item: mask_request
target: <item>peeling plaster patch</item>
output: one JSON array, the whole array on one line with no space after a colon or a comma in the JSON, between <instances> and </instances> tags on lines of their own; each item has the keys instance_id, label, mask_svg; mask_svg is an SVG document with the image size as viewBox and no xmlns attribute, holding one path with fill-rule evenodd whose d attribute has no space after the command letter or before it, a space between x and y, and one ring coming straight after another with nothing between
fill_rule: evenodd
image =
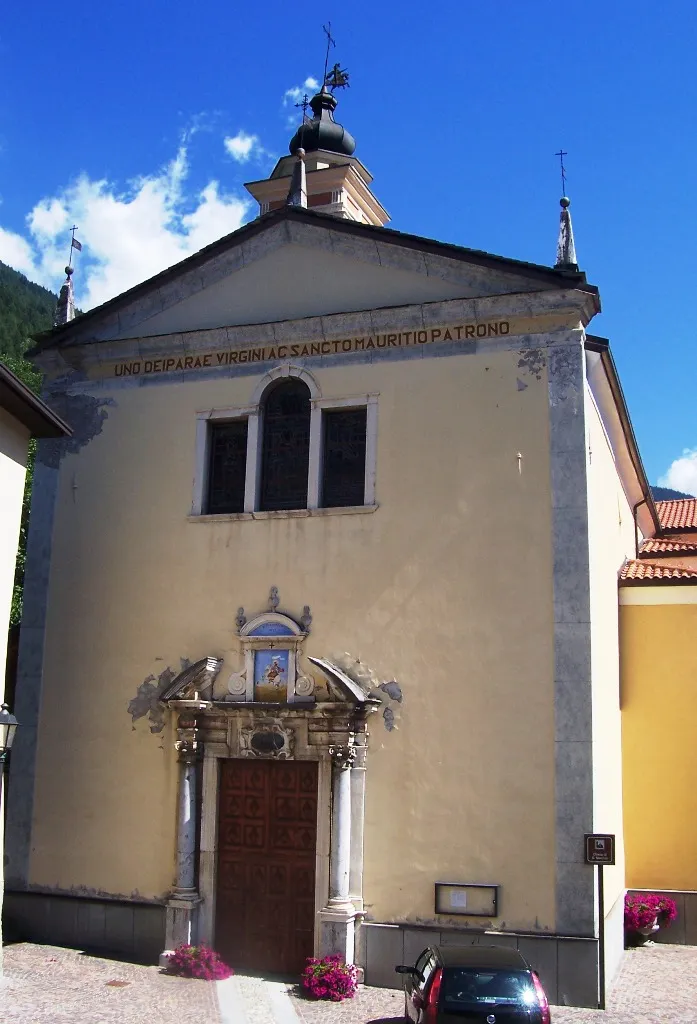
<instances>
[{"instance_id":1,"label":"peeling plaster patch","mask_svg":"<svg viewBox=\"0 0 697 1024\"><path fill-rule=\"evenodd\" d=\"M378 688L387 694L391 699L401 703L403 699L402 689L396 681L391 681L389 682L384 682L380 683Z\"/></svg>"},{"instance_id":2,"label":"peeling plaster patch","mask_svg":"<svg viewBox=\"0 0 697 1024\"><path fill-rule=\"evenodd\" d=\"M95 398L89 395L71 395L64 392L53 394L47 394L52 410L68 423L73 431L72 436L64 439L46 440L38 449L37 458L49 467L57 467L63 454L76 454L102 431L104 423L108 416L105 406L115 406L116 402L111 398Z\"/></svg>"},{"instance_id":3,"label":"peeling plaster patch","mask_svg":"<svg viewBox=\"0 0 697 1024\"><path fill-rule=\"evenodd\" d=\"M517 380L517 390L520 391L527 389L528 385L522 381L518 377Z\"/></svg>"},{"instance_id":4,"label":"peeling plaster patch","mask_svg":"<svg viewBox=\"0 0 697 1024\"><path fill-rule=\"evenodd\" d=\"M127 709L134 723L141 718L148 716L150 723L150 731L154 734L160 733L165 726L164 709L159 702L159 696L171 683L175 677L174 673L168 666L157 678L151 674L139 686L135 697L130 701Z\"/></svg>"},{"instance_id":5,"label":"peeling plaster patch","mask_svg":"<svg viewBox=\"0 0 697 1024\"><path fill-rule=\"evenodd\" d=\"M542 379L542 372L545 366L545 359L544 350L537 348L530 348L522 351L518 362L518 368L529 373L537 379L538 381ZM522 390L519 386L518 390Z\"/></svg>"},{"instance_id":6,"label":"peeling plaster patch","mask_svg":"<svg viewBox=\"0 0 697 1024\"><path fill-rule=\"evenodd\" d=\"M387 731L393 731L395 727L394 717L394 713L392 709L387 704L383 710L383 719L385 727Z\"/></svg>"}]
</instances>

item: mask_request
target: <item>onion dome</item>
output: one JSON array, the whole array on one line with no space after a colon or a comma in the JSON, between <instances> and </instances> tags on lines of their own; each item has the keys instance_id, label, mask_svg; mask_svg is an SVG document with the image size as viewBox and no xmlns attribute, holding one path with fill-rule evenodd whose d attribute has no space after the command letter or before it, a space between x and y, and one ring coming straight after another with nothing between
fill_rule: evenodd
<instances>
[{"instance_id":1,"label":"onion dome","mask_svg":"<svg viewBox=\"0 0 697 1024\"><path fill-rule=\"evenodd\" d=\"M336 97L324 87L309 102L314 116L299 127L289 144L289 152L294 155L300 147L308 153L320 150L351 156L355 151L356 143L352 135L334 120L333 113L337 105Z\"/></svg>"}]
</instances>

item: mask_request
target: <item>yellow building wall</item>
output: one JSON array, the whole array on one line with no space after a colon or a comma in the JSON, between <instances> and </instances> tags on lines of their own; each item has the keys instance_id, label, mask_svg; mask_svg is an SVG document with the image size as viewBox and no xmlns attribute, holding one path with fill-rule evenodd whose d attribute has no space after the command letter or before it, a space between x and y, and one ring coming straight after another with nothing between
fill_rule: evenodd
<instances>
[{"instance_id":1,"label":"yellow building wall","mask_svg":"<svg viewBox=\"0 0 697 1024\"><path fill-rule=\"evenodd\" d=\"M695 740L697 702L697 587L625 588L631 600L656 595L657 600L670 597L672 603L624 604L620 606L622 670L622 723L624 772L624 820L626 855L626 883L629 888L697 890L697 744Z\"/></svg>"},{"instance_id":2,"label":"yellow building wall","mask_svg":"<svg viewBox=\"0 0 697 1024\"><path fill-rule=\"evenodd\" d=\"M379 392L376 513L218 522L187 522L192 498L196 411L249 404L258 376L94 392L114 399L101 433L78 454L65 457L61 466L51 573L30 881L35 884L159 898L173 885L177 778L172 730L153 736L145 719L132 726L126 710L141 681L186 657L223 656L225 673L240 667L234 621L240 604L251 614L264 609L271 584L280 588L281 608L298 613L308 603L315 619L305 653L322 657L347 650L404 688L399 728L389 734L378 719L371 721L366 800L364 894L367 912L372 919L424 921L433 917L433 882L440 879L502 883L502 927L554 930L554 749L550 500L547 379L519 369L517 353L495 353L321 368L314 373L326 398Z\"/></svg>"}]
</instances>

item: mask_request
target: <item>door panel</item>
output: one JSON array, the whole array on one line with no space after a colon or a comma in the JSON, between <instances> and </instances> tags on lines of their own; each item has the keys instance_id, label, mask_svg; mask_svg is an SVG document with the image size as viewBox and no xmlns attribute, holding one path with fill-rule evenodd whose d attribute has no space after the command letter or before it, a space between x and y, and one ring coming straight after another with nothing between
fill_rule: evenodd
<instances>
[{"instance_id":1,"label":"door panel","mask_svg":"<svg viewBox=\"0 0 697 1024\"><path fill-rule=\"evenodd\" d=\"M313 955L315 911L315 868L318 766L316 762L233 759L221 762L215 947L232 968L297 975L302 969L306 958Z\"/></svg>"}]
</instances>

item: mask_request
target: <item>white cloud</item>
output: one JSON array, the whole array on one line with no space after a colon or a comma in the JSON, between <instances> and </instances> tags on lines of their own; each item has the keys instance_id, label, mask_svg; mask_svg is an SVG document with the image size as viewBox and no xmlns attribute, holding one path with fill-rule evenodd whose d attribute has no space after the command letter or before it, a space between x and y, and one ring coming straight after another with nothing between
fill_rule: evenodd
<instances>
[{"instance_id":1,"label":"white cloud","mask_svg":"<svg viewBox=\"0 0 697 1024\"><path fill-rule=\"evenodd\" d=\"M55 290L60 286L69 247L69 225L77 223L84 250L78 255L74 280L77 303L82 309L88 309L103 302L172 265L242 225L251 204L250 200L221 192L218 182L210 181L196 196L187 195L185 187L188 173L187 150L182 145L175 158L158 173L138 178L123 190L107 180L93 180L84 174L71 186L38 202L27 218L28 238L0 228L0 259L40 283Z\"/></svg>"},{"instance_id":2,"label":"white cloud","mask_svg":"<svg viewBox=\"0 0 697 1024\"><path fill-rule=\"evenodd\" d=\"M34 256L30 245L23 237L13 232L0 228L0 261L29 276L33 276L34 270Z\"/></svg>"},{"instance_id":3,"label":"white cloud","mask_svg":"<svg viewBox=\"0 0 697 1024\"><path fill-rule=\"evenodd\" d=\"M295 86L286 90L283 97L283 105L287 106L291 103L295 104L301 102L304 94L307 92L315 92L319 90L319 83L314 77L310 76L305 79L302 86Z\"/></svg>"},{"instance_id":4,"label":"white cloud","mask_svg":"<svg viewBox=\"0 0 697 1024\"><path fill-rule=\"evenodd\" d=\"M667 471L658 481L659 485L671 488L697 496L697 448L693 449L684 449L681 457L673 461Z\"/></svg>"},{"instance_id":5,"label":"white cloud","mask_svg":"<svg viewBox=\"0 0 697 1024\"><path fill-rule=\"evenodd\" d=\"M241 130L234 136L225 137L224 142L225 147L229 155L238 162L243 163L247 162L252 155L259 156L263 155L264 151L259 142L259 137L256 135L250 135Z\"/></svg>"}]
</instances>

